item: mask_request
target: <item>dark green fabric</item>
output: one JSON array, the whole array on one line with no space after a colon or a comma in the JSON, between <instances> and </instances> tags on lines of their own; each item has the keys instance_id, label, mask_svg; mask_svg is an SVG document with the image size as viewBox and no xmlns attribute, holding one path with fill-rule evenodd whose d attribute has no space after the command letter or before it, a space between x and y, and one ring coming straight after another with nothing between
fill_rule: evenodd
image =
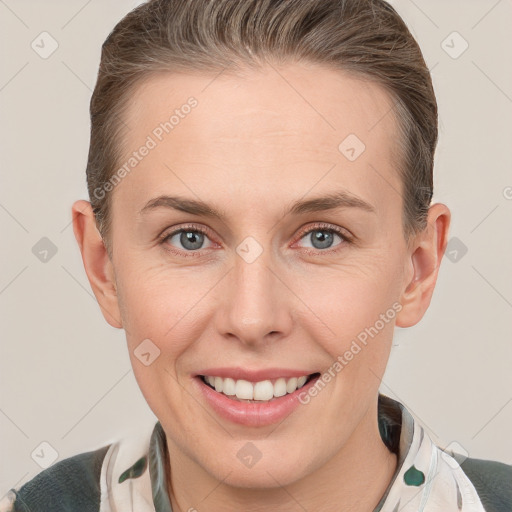
<instances>
[{"instance_id":1,"label":"dark green fabric","mask_svg":"<svg viewBox=\"0 0 512 512\"><path fill-rule=\"evenodd\" d=\"M512 465L505 464L500 462L488 460L472 458L463 459L460 455L454 454L455 459L458 461L462 469L471 481L475 488L486 511L487 512L512 512Z\"/></svg>"},{"instance_id":2,"label":"dark green fabric","mask_svg":"<svg viewBox=\"0 0 512 512\"><path fill-rule=\"evenodd\" d=\"M399 454L399 448L402 423L402 411L400 403L381 393L378 394L378 425L380 434L383 441L387 447L392 453Z\"/></svg>"},{"instance_id":3,"label":"dark green fabric","mask_svg":"<svg viewBox=\"0 0 512 512\"><path fill-rule=\"evenodd\" d=\"M97 450L83 453L73 456L58 462L41 472L23 486L16 493L17 497L13 507L13 512L98 512L100 504L100 497L101 493L99 481L102 463L109 446L108 445Z\"/></svg>"},{"instance_id":4,"label":"dark green fabric","mask_svg":"<svg viewBox=\"0 0 512 512\"><path fill-rule=\"evenodd\" d=\"M167 454L167 443L165 433L159 420L155 426L151 437L149 451L149 469L152 487L152 494L154 506L156 512L172 512L170 497L167 490L167 485L170 465Z\"/></svg>"}]
</instances>

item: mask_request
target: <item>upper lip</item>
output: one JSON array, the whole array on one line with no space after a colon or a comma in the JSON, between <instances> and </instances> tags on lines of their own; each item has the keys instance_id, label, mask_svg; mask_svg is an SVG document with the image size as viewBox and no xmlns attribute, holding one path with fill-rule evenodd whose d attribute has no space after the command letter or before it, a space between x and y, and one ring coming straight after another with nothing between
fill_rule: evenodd
<instances>
[{"instance_id":1,"label":"upper lip","mask_svg":"<svg viewBox=\"0 0 512 512\"><path fill-rule=\"evenodd\" d=\"M198 375L227 378L231 378L234 380L245 380L251 382L257 382L265 380L272 380L282 377L287 379L295 377L308 376L315 372L307 370L299 370L284 368L246 369L248 368L234 367L229 368L227 367L209 368L199 371Z\"/></svg>"}]
</instances>

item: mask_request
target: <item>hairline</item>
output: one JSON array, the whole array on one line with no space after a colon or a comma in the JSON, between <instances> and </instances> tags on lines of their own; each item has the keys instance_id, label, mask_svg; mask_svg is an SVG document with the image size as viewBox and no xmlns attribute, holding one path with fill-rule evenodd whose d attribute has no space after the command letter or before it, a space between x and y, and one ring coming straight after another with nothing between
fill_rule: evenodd
<instances>
[{"instance_id":1,"label":"hairline","mask_svg":"<svg viewBox=\"0 0 512 512\"><path fill-rule=\"evenodd\" d=\"M189 75L210 77L216 73L226 72L233 77L244 78L243 72L249 71L261 71L267 62L276 62L272 58L261 61L253 58L234 60L232 66L226 67L213 64L209 66L180 66L175 69L148 69L137 76L123 91L117 104L117 108L112 117L118 118L113 139L117 156L108 175L113 174L123 160L122 153L125 148L123 144L127 134L124 127L128 126L126 115L133 97L139 94L145 84L162 75L181 76ZM379 85L393 105L377 123L389 114L393 115L393 124L396 135L396 144L390 144L390 162L395 161L400 185L399 193L402 200L402 233L406 242L409 243L414 232L407 222L404 181L407 145L407 129L408 119L401 115L402 110L405 114L408 110L394 91L388 85L369 73L359 69L354 69L338 66L312 59L300 58L294 58L290 56L287 60L280 60L280 64L293 64L305 62L330 70L347 74L349 77ZM111 260L113 253L112 230L112 203L113 191L106 194L104 208L106 214L103 224L96 222Z\"/></svg>"}]
</instances>

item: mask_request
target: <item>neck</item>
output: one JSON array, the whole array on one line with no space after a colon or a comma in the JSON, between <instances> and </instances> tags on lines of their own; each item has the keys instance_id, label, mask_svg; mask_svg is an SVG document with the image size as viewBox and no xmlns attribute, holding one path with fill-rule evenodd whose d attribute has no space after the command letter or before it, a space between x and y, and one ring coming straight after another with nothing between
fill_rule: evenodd
<instances>
[{"instance_id":1,"label":"neck","mask_svg":"<svg viewBox=\"0 0 512 512\"><path fill-rule=\"evenodd\" d=\"M237 512L241 510L249 512L304 510L314 510L320 512L370 512L374 510L387 488L397 468L397 456L386 447L379 433L377 418L377 401L369 409L352 435L340 451L318 470L285 487L265 488L242 488L230 486L222 482L199 478L197 464L185 456L170 457L170 467L179 467L180 471L170 471L171 478L168 487L172 507L175 512L196 511L193 507L183 505L197 503L202 511L213 512ZM173 449L175 456L180 452Z\"/></svg>"}]
</instances>

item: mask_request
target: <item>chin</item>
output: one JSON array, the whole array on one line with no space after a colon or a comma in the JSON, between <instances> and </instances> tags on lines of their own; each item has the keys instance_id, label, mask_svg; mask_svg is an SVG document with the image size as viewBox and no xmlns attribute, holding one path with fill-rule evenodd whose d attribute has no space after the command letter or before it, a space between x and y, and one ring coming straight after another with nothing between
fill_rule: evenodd
<instances>
[{"instance_id":1,"label":"chin","mask_svg":"<svg viewBox=\"0 0 512 512\"><path fill-rule=\"evenodd\" d=\"M240 450L235 450L231 457L226 455L221 459L220 464L216 464L210 471L205 467L217 480L222 481L227 485L237 488L250 489L260 489L277 488L295 483L305 477L309 472L312 464L307 464L303 454L295 449L288 451L288 457L273 453L266 456L262 454L259 460L254 459L249 463L241 462L239 453L244 451L244 447ZM250 441L245 444L246 452L250 452ZM292 458L289 456L290 452L298 455Z\"/></svg>"}]
</instances>

